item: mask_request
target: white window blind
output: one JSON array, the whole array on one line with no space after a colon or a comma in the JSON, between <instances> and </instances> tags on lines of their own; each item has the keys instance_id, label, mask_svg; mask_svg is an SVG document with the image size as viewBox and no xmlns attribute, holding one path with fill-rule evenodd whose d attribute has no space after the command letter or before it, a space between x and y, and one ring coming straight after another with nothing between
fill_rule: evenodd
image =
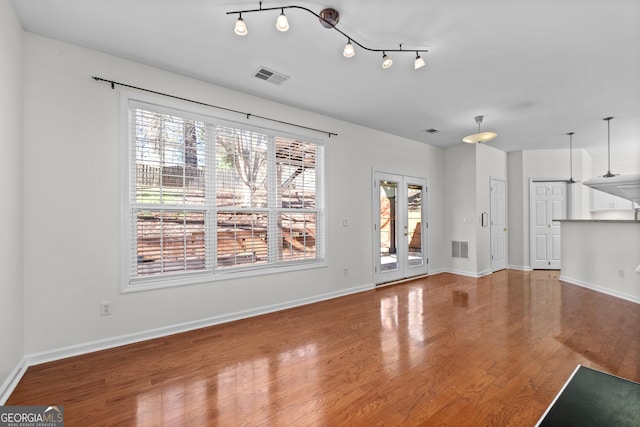
<instances>
[{"instance_id":1,"label":"white window blind","mask_svg":"<svg viewBox=\"0 0 640 427\"><path fill-rule=\"evenodd\" d=\"M129 104L129 139L128 144L129 172L127 205L129 234L127 246L128 258L128 286L169 281L178 277L183 284L185 277L199 277L267 269L287 265L302 265L323 260L324 232L320 174L323 149L321 144L281 135L271 131L246 128L220 121L144 104L136 101Z\"/></svg>"}]
</instances>

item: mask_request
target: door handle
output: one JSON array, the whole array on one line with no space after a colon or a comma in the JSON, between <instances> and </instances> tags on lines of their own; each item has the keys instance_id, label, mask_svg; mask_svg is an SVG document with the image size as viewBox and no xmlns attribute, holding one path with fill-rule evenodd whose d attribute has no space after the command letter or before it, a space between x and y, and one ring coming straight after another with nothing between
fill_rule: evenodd
<instances>
[{"instance_id":1,"label":"door handle","mask_svg":"<svg viewBox=\"0 0 640 427\"><path fill-rule=\"evenodd\" d=\"M508 229L507 227L506 227L502 230L506 232Z\"/></svg>"}]
</instances>

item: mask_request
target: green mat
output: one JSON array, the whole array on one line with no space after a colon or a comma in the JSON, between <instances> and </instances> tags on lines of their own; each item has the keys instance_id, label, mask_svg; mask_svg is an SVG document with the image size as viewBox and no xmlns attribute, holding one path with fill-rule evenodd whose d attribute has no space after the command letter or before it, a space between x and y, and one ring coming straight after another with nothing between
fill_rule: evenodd
<instances>
[{"instance_id":1,"label":"green mat","mask_svg":"<svg viewBox=\"0 0 640 427\"><path fill-rule=\"evenodd\" d=\"M536 425L541 427L564 426L578 426L582 427L597 426L636 427L640 426L640 384L579 365L556 398Z\"/></svg>"}]
</instances>

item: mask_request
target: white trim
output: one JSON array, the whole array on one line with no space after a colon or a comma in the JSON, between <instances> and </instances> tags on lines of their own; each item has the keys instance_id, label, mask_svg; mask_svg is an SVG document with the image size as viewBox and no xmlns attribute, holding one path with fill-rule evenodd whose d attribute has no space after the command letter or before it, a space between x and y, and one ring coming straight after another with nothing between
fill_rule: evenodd
<instances>
[{"instance_id":1,"label":"white trim","mask_svg":"<svg viewBox=\"0 0 640 427\"><path fill-rule=\"evenodd\" d=\"M488 275L492 274L492 271L490 269L479 272L473 272L455 269L447 268L443 271L453 274L455 274L469 277L478 278Z\"/></svg>"},{"instance_id":2,"label":"white trim","mask_svg":"<svg viewBox=\"0 0 640 427\"><path fill-rule=\"evenodd\" d=\"M561 274L559 277L559 280L563 281L582 287L598 292L622 299L638 304L640 304L640 298L637 296L613 290L609 288L604 287L580 280L565 276Z\"/></svg>"},{"instance_id":3,"label":"white trim","mask_svg":"<svg viewBox=\"0 0 640 427\"><path fill-rule=\"evenodd\" d=\"M2 385L0 385L0 406L5 404L26 371L28 367L27 361L25 357L23 357L9 375Z\"/></svg>"},{"instance_id":4,"label":"white trim","mask_svg":"<svg viewBox=\"0 0 640 427\"><path fill-rule=\"evenodd\" d=\"M560 396L573 378L581 366L579 363L569 378L565 383L559 392L558 392L553 400L547 408L534 427L538 427L547 415Z\"/></svg>"},{"instance_id":5,"label":"white trim","mask_svg":"<svg viewBox=\"0 0 640 427\"><path fill-rule=\"evenodd\" d=\"M143 331L69 346L38 353L31 354L24 357L27 367L66 358L153 339L215 325L265 314L327 300L374 289L373 283L314 296L256 308L202 319Z\"/></svg>"},{"instance_id":6,"label":"white trim","mask_svg":"<svg viewBox=\"0 0 640 427\"><path fill-rule=\"evenodd\" d=\"M528 272L529 271L534 271L532 270L534 269L529 266L510 265L509 264L507 268L510 269Z\"/></svg>"}]
</instances>

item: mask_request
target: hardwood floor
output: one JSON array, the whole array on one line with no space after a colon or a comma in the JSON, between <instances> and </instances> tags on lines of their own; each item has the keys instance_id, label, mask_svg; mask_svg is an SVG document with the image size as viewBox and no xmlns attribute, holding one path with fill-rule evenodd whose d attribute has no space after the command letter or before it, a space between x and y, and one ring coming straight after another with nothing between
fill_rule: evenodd
<instances>
[{"instance_id":1,"label":"hardwood floor","mask_svg":"<svg viewBox=\"0 0 640 427\"><path fill-rule=\"evenodd\" d=\"M533 426L578 364L640 382L640 305L557 281L558 272L530 272L504 271L479 279L443 274L276 313L30 367L6 405L64 405L67 426L241 426L372 426L376 425Z\"/></svg>"}]
</instances>

